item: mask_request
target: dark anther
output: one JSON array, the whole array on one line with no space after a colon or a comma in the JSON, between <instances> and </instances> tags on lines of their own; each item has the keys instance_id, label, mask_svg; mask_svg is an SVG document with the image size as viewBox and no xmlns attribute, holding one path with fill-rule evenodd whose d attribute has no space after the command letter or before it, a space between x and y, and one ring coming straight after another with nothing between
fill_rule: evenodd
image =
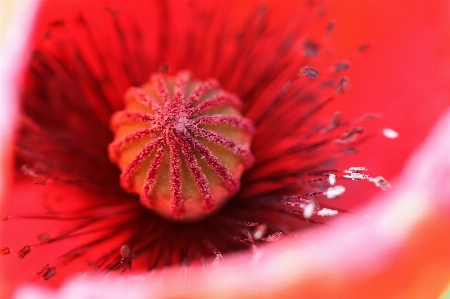
<instances>
[{"instance_id":1,"label":"dark anther","mask_svg":"<svg viewBox=\"0 0 450 299\"><path fill-rule=\"evenodd\" d=\"M25 246L17 252L17 256L22 259L29 253L30 253L31 249L32 248L28 245Z\"/></svg>"},{"instance_id":2,"label":"dark anther","mask_svg":"<svg viewBox=\"0 0 450 299\"><path fill-rule=\"evenodd\" d=\"M3 247L2 249L1 247L1 251L0 249L1 254L6 255L10 254L11 251L9 247Z\"/></svg>"},{"instance_id":3,"label":"dark anther","mask_svg":"<svg viewBox=\"0 0 450 299\"><path fill-rule=\"evenodd\" d=\"M305 56L310 57L314 57L318 55L318 48L319 48L318 44L310 40L306 40L304 43L304 52Z\"/></svg>"},{"instance_id":4,"label":"dark anther","mask_svg":"<svg viewBox=\"0 0 450 299\"><path fill-rule=\"evenodd\" d=\"M342 93L348 89L348 78L344 77L340 80L340 81L337 88L337 92L338 94Z\"/></svg>"},{"instance_id":5,"label":"dark anther","mask_svg":"<svg viewBox=\"0 0 450 299\"><path fill-rule=\"evenodd\" d=\"M337 72L346 70L350 67L350 63L346 61L341 62L337 63L336 62L334 69L335 67L335 71Z\"/></svg>"},{"instance_id":6,"label":"dark anther","mask_svg":"<svg viewBox=\"0 0 450 299\"><path fill-rule=\"evenodd\" d=\"M164 62L159 66L158 71L162 73L167 73L169 68L169 64L166 62Z\"/></svg>"},{"instance_id":7,"label":"dark anther","mask_svg":"<svg viewBox=\"0 0 450 299\"><path fill-rule=\"evenodd\" d=\"M319 72L314 68L307 66L300 68L300 73L301 75L306 76L310 78L317 78L319 74Z\"/></svg>"},{"instance_id":8,"label":"dark anther","mask_svg":"<svg viewBox=\"0 0 450 299\"><path fill-rule=\"evenodd\" d=\"M39 275L47 271L48 271L49 267L49 264L46 264L45 266L38 271L37 270L37 275Z\"/></svg>"},{"instance_id":9,"label":"dark anther","mask_svg":"<svg viewBox=\"0 0 450 299\"><path fill-rule=\"evenodd\" d=\"M54 267L50 267L50 269L49 267L45 273L44 272L43 278L44 280L48 280L54 276L56 275L56 268Z\"/></svg>"},{"instance_id":10,"label":"dark anther","mask_svg":"<svg viewBox=\"0 0 450 299\"><path fill-rule=\"evenodd\" d=\"M326 33L328 34L331 34L335 26L335 23L336 22L332 21L327 25L326 29Z\"/></svg>"},{"instance_id":11,"label":"dark anther","mask_svg":"<svg viewBox=\"0 0 450 299\"><path fill-rule=\"evenodd\" d=\"M358 50L359 52L363 52L370 48L370 44L364 44L360 46L359 45Z\"/></svg>"}]
</instances>

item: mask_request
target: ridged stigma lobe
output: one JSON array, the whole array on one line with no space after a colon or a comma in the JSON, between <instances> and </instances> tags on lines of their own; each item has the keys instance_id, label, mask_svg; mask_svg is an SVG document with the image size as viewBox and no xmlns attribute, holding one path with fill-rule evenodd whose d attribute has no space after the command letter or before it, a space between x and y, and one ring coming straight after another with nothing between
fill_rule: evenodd
<instances>
[{"instance_id":1,"label":"ridged stigma lobe","mask_svg":"<svg viewBox=\"0 0 450 299\"><path fill-rule=\"evenodd\" d=\"M159 73L153 75L149 81L139 88L130 88L125 95L125 109L117 112L111 117L111 128L115 134L115 138L108 148L110 160L121 168L120 184L125 191L140 194L141 203L166 218L187 221L193 221L203 218L220 207L239 190L242 173L253 164L253 156L250 150L250 145L253 129L251 121L243 117L239 111L241 104L240 98L223 91L215 80L200 81L194 80L188 72L181 72L174 77Z\"/></svg>"}]
</instances>

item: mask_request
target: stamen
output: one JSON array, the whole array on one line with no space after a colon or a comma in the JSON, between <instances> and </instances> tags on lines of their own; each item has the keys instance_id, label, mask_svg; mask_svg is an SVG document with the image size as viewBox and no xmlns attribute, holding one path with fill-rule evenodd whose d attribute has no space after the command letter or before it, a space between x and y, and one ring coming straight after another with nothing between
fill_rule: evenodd
<instances>
[{"instance_id":1,"label":"stamen","mask_svg":"<svg viewBox=\"0 0 450 299\"><path fill-rule=\"evenodd\" d=\"M311 78L317 78L319 76L319 72L315 68L307 66L300 68L300 75L305 76Z\"/></svg>"},{"instance_id":2,"label":"stamen","mask_svg":"<svg viewBox=\"0 0 450 299\"><path fill-rule=\"evenodd\" d=\"M347 61L343 61L341 62L340 62L336 64L335 64L334 68L336 72L344 71L348 69L350 67L350 63Z\"/></svg>"},{"instance_id":3,"label":"stamen","mask_svg":"<svg viewBox=\"0 0 450 299\"><path fill-rule=\"evenodd\" d=\"M262 238L265 233L267 232L268 226L267 224L261 224L257 226L256 227L254 231L252 236L254 240L258 240Z\"/></svg>"},{"instance_id":4,"label":"stamen","mask_svg":"<svg viewBox=\"0 0 450 299\"><path fill-rule=\"evenodd\" d=\"M382 177L380 176L377 177L373 178L369 178L369 182L370 181L376 184L375 185L383 190L387 190L391 188L391 186L389 182Z\"/></svg>"},{"instance_id":5,"label":"stamen","mask_svg":"<svg viewBox=\"0 0 450 299\"><path fill-rule=\"evenodd\" d=\"M368 50L371 46L370 44L364 44L360 46L359 45L358 50L360 52L364 52Z\"/></svg>"},{"instance_id":6,"label":"stamen","mask_svg":"<svg viewBox=\"0 0 450 299\"><path fill-rule=\"evenodd\" d=\"M337 88L337 94L340 94L344 92L348 89L349 79L346 77L342 77L340 81Z\"/></svg>"},{"instance_id":7,"label":"stamen","mask_svg":"<svg viewBox=\"0 0 450 299\"><path fill-rule=\"evenodd\" d=\"M335 23L334 21L330 21L326 27L326 34L331 34L333 31L335 27Z\"/></svg>"},{"instance_id":8,"label":"stamen","mask_svg":"<svg viewBox=\"0 0 450 299\"><path fill-rule=\"evenodd\" d=\"M347 170L344 170L341 172L346 173L341 177L350 179L356 181L363 180L367 180L374 183L375 185L383 190L387 190L391 188L390 184L387 180L380 176L373 178L368 175L361 173L367 171L367 167L351 167Z\"/></svg>"},{"instance_id":9,"label":"stamen","mask_svg":"<svg viewBox=\"0 0 450 299\"><path fill-rule=\"evenodd\" d=\"M328 182L332 185L334 185L336 181L336 175L334 174L330 174L328 180Z\"/></svg>"},{"instance_id":10,"label":"stamen","mask_svg":"<svg viewBox=\"0 0 450 299\"><path fill-rule=\"evenodd\" d=\"M39 275L47 271L48 271L48 270L50 267L49 263L48 265L47 263L44 267L37 271L38 276Z\"/></svg>"},{"instance_id":11,"label":"stamen","mask_svg":"<svg viewBox=\"0 0 450 299\"><path fill-rule=\"evenodd\" d=\"M355 127L348 130L344 133L338 141L339 142L344 143L348 143L354 140L354 139L357 134L361 134L364 132L364 128L359 127Z\"/></svg>"},{"instance_id":12,"label":"stamen","mask_svg":"<svg viewBox=\"0 0 450 299\"><path fill-rule=\"evenodd\" d=\"M49 268L44 272L43 277L44 280L48 280L50 279L57 274L56 269L55 267L51 267Z\"/></svg>"},{"instance_id":13,"label":"stamen","mask_svg":"<svg viewBox=\"0 0 450 299\"><path fill-rule=\"evenodd\" d=\"M21 169L26 176L31 178L33 179L35 184L44 185L51 180L47 177L43 175L37 173L35 169L31 166L27 164L24 164L21 168Z\"/></svg>"},{"instance_id":14,"label":"stamen","mask_svg":"<svg viewBox=\"0 0 450 299\"><path fill-rule=\"evenodd\" d=\"M126 245L122 245L120 251L122 258L127 258L131 257L131 255L132 253L130 248Z\"/></svg>"},{"instance_id":15,"label":"stamen","mask_svg":"<svg viewBox=\"0 0 450 299\"><path fill-rule=\"evenodd\" d=\"M317 215L324 217L327 216L334 216L338 214L339 212L336 210L325 208L322 209L317 212Z\"/></svg>"},{"instance_id":16,"label":"stamen","mask_svg":"<svg viewBox=\"0 0 450 299\"><path fill-rule=\"evenodd\" d=\"M303 214L303 215L305 219L307 219L311 218L314 213L315 209L315 205L311 203L309 203L309 205L308 203L304 209Z\"/></svg>"},{"instance_id":17,"label":"stamen","mask_svg":"<svg viewBox=\"0 0 450 299\"><path fill-rule=\"evenodd\" d=\"M343 121L342 122L341 116L339 111L336 111L333 115L331 119L330 125L329 125L321 130L323 134L331 131L337 128L342 125Z\"/></svg>"},{"instance_id":18,"label":"stamen","mask_svg":"<svg viewBox=\"0 0 450 299\"><path fill-rule=\"evenodd\" d=\"M270 242L274 242L279 240L283 237L283 233L281 232L276 232L272 234L271 234L268 236L264 238L262 238L263 241Z\"/></svg>"},{"instance_id":19,"label":"stamen","mask_svg":"<svg viewBox=\"0 0 450 299\"><path fill-rule=\"evenodd\" d=\"M27 245L23 247L17 252L17 256L22 259L28 254L31 252L31 246Z\"/></svg>"},{"instance_id":20,"label":"stamen","mask_svg":"<svg viewBox=\"0 0 450 299\"><path fill-rule=\"evenodd\" d=\"M349 178L353 180L361 180L369 178L369 176L361 173L362 172L367 171L367 168L363 167L352 167L347 170L344 170L344 172L350 174L348 175L344 175L345 178Z\"/></svg>"},{"instance_id":21,"label":"stamen","mask_svg":"<svg viewBox=\"0 0 450 299\"><path fill-rule=\"evenodd\" d=\"M333 187L329 187L325 193L327 198L329 199L333 199L342 195L345 191L345 187L343 186L337 186Z\"/></svg>"},{"instance_id":22,"label":"stamen","mask_svg":"<svg viewBox=\"0 0 450 299\"><path fill-rule=\"evenodd\" d=\"M304 42L304 52L305 56L310 57L314 57L318 55L319 47L319 45L315 42L309 39Z\"/></svg>"},{"instance_id":23,"label":"stamen","mask_svg":"<svg viewBox=\"0 0 450 299\"><path fill-rule=\"evenodd\" d=\"M383 135L388 138L390 139L394 139L398 138L399 134L395 131L391 129L387 128L386 128L382 130Z\"/></svg>"}]
</instances>

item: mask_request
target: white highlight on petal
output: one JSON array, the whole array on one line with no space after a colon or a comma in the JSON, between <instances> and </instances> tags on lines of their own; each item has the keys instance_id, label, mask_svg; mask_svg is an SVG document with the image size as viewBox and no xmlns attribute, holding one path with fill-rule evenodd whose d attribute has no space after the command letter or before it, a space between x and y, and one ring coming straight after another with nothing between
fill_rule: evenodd
<instances>
[{"instance_id":1,"label":"white highlight on petal","mask_svg":"<svg viewBox=\"0 0 450 299\"><path fill-rule=\"evenodd\" d=\"M387 138L391 139L395 139L398 138L399 134L395 131L389 128L386 128L382 130L383 135Z\"/></svg>"},{"instance_id":2,"label":"white highlight on petal","mask_svg":"<svg viewBox=\"0 0 450 299\"><path fill-rule=\"evenodd\" d=\"M317 212L318 215L323 217L326 216L334 216L338 214L338 212L339 211L330 209L324 208Z\"/></svg>"},{"instance_id":3,"label":"white highlight on petal","mask_svg":"<svg viewBox=\"0 0 450 299\"><path fill-rule=\"evenodd\" d=\"M345 192L345 187L343 186L336 186L334 187L330 187L327 189L326 196L328 199L332 199L337 197L341 195Z\"/></svg>"},{"instance_id":4,"label":"white highlight on petal","mask_svg":"<svg viewBox=\"0 0 450 299\"><path fill-rule=\"evenodd\" d=\"M334 185L336 181L336 175L334 174L330 174L328 180L328 182L332 185Z\"/></svg>"},{"instance_id":5,"label":"white highlight on petal","mask_svg":"<svg viewBox=\"0 0 450 299\"><path fill-rule=\"evenodd\" d=\"M257 226L256 227L253 233L253 236L252 236L254 240L258 240L262 238L265 233L267 232L267 228L268 228L267 224L261 224Z\"/></svg>"},{"instance_id":6,"label":"white highlight on petal","mask_svg":"<svg viewBox=\"0 0 450 299\"><path fill-rule=\"evenodd\" d=\"M304 209L303 214L304 218L309 219L313 214L314 213L315 205L311 203L309 203Z\"/></svg>"}]
</instances>

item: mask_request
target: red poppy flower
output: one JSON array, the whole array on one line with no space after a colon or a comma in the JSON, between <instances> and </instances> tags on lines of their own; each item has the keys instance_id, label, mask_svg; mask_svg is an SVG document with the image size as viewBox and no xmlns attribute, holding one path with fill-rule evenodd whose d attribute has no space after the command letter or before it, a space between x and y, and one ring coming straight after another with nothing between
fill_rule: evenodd
<instances>
[{"instance_id":1,"label":"red poppy flower","mask_svg":"<svg viewBox=\"0 0 450 299\"><path fill-rule=\"evenodd\" d=\"M16 220L17 225L30 226L37 222L40 226L28 236L24 231L16 241L23 244L1 250L19 249L41 232L34 248L24 247L16 253L26 258L20 263L35 271L32 255L44 255L49 264L40 271L42 276L57 284L68 273L80 271L89 261L94 272L142 270L148 268L153 270L143 284L138 282L132 289L117 286L118 291L132 292L136 296L177 296L183 294L223 294L253 296L263 289L265 296L302 293L311 297L331 294L336 291L354 297L378 286L379 290L371 294L409 294L397 284L391 282L393 275L414 278L416 283L428 283L427 287L414 290L415 294L435 295L448 277L442 265L448 265L448 242L424 237L430 228L442 237L448 230L448 222L439 210L448 211L448 203L443 202L449 190L435 191L445 185L448 158L440 151L433 153L440 158L439 166L429 162L427 152L420 154L424 162L416 162L407 172L407 178L398 182L398 189L389 194L396 200L378 202L353 216L347 215L329 228L317 227L322 221L320 214L337 212L325 198L342 192L329 184L336 177L360 178L363 174L358 170L347 172L329 164L342 155L353 151L361 129L335 115L330 125L318 111L329 98L346 87L341 71L348 65L329 58L330 48L324 42L331 27L321 20L321 6L295 8L249 4L242 8L233 3L222 8L203 2L172 5L157 3L152 7L90 6L90 10L60 15L55 2L44 5L38 20L33 46L33 56L26 70L19 131L17 137L16 163L28 177L28 182L18 174L6 193L8 208L14 210L13 202L26 214L45 214L45 218L57 218L64 231L55 230L39 221ZM193 223L172 223L158 217L140 205L138 197L124 193L118 183L119 171L107 159L106 146L114 139L107 127L112 113L123 108L122 97L128 87L142 85L158 68L166 72L169 78L182 70L190 70L198 80L217 79L226 91L237 95L243 103L242 114L253 122L255 129L252 146L255 163L242 177L240 190L225 207L205 220ZM395 173L404 160L385 169L379 161L389 161L391 156L373 153L381 148L380 138L367 141L370 168ZM87 280L61 289L63 293L82 289L91 293L94 281L96 291L106 286L89 275ZM400 87L391 88L383 79L371 79L373 85L387 89L370 95L388 95L400 98L409 91L396 96ZM346 197L370 199L370 187L357 184L359 191L354 190ZM27 269L18 269L7 275L6 281L27 280ZM444 107L449 103L443 88L435 92L435 106ZM412 262L431 273L430 277L419 276L418 271L401 272ZM423 247L423 242L428 245L430 258L417 257L418 253L404 246ZM449 125L443 122L444 132L434 134L430 144L439 144ZM374 74L386 74L386 64L369 65ZM272 246L262 246L262 242L278 239L282 235L292 235ZM355 158L344 157L340 165L355 166ZM341 199L339 207L355 207L355 201ZM157 270L169 265L190 265L181 269ZM408 152L412 146L401 144L395 153ZM348 111L359 109L354 97ZM415 193L414 208L410 207L411 191ZM365 273L359 280L353 277L355 271ZM222 259L227 254L220 268L210 269ZM367 112L374 100L361 105ZM397 125L401 134L411 128ZM373 224L363 216L367 214L376 219ZM351 259L353 266L343 263L341 258ZM426 39L418 39L434 43L429 31ZM235 274L238 267L248 278ZM418 229L417 235L409 235L410 229ZM342 106L332 103L325 110ZM417 189L417 180L427 184ZM421 36L408 31L414 40ZM265 282L259 291L254 288L261 282ZM184 158L189 158L187 152L180 149ZM400 214L403 220L392 225ZM425 117L436 117L431 110ZM430 172L429 181L421 176ZM424 131L414 130L419 138ZM358 285L352 288L341 281ZM448 63L448 57L443 56L441 62ZM354 72L356 78L368 78ZM15 225L12 218L5 225ZM384 278L379 271L389 271ZM154 281L160 281L164 287L157 286ZM13 240L6 234L2 240ZM234 22L226 22L232 15ZM77 258L76 262L61 266ZM70 213L58 212L62 208Z\"/></svg>"}]
</instances>

